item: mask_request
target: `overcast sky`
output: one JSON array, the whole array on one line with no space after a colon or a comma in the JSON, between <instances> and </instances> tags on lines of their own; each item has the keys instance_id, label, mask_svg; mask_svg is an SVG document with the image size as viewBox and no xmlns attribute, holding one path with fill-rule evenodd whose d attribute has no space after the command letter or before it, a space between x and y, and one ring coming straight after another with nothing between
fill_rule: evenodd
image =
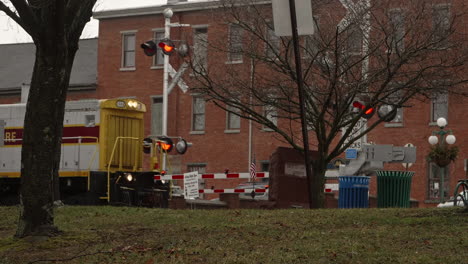
<instances>
[{"instance_id":1,"label":"overcast sky","mask_svg":"<svg viewBox=\"0 0 468 264\"><path fill-rule=\"evenodd\" d=\"M0 44L15 43L32 42L31 38L25 33L23 29L16 24L13 20L8 17L2 12L0 12ZM94 10L95 11L129 8L130 7L157 6L166 4L168 0L98 0ZM82 38L90 38L98 36L98 21L93 19L87 24L83 32ZM0 0L8 4L9 0ZM200 1L198 0L188 0L191 1Z\"/></svg>"}]
</instances>

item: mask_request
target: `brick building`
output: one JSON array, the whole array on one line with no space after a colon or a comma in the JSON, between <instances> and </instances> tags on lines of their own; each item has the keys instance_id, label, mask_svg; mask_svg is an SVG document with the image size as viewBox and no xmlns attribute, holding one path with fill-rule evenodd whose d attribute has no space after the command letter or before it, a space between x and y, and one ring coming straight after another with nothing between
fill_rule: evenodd
<instances>
[{"instance_id":1,"label":"brick building","mask_svg":"<svg viewBox=\"0 0 468 264\"><path fill-rule=\"evenodd\" d=\"M98 93L102 98L106 95L119 96L134 96L151 106L147 121L147 133L156 135L160 126L157 122L161 107L162 85L162 55L158 54L154 57L146 57L139 48L139 44L153 38L158 39L162 38L164 31L164 19L161 12L167 7L171 7L174 12L172 21L192 25L187 28L172 28L171 39L185 39L195 47L195 53L202 53L207 58L206 63L225 59L210 54L210 50L197 50L196 44L197 38L213 40L220 36L226 36L229 26L218 22L223 12L216 12L219 2L201 2L169 1L169 5L144 8L98 12L94 17L100 20L99 53L98 61L99 83ZM193 170L212 172L221 172L227 169L231 171L247 171L250 157L255 154L257 166L267 171L269 157L276 147L285 145L272 132L253 124L251 137L249 137L250 121L236 119L210 102L205 102L190 91L185 94L176 88L169 95L169 110L168 135L181 136L193 143L193 147L185 155L172 157L172 163L181 165L175 169L182 172ZM439 130L434 121L441 116L446 117L452 130L457 137L457 144L461 150L458 160L449 166L445 173L446 197L450 196L457 180L466 177L466 147L468 143L464 133L468 128L463 121L463 107L466 103L466 98L455 96L446 96L429 99L419 98L411 103L411 107L399 109L398 118L380 126L367 136L367 141L379 144L392 144L399 147L409 142L417 147L417 162L410 168L416 172L413 182L411 196L419 201L421 206L432 206L439 202L440 176L439 168L425 159L429 146L427 139L433 130ZM460 2L455 1L439 2L434 10L443 16L450 16L450 9L445 7L455 8ZM386 165L386 169L404 169L400 164ZM176 69L181 62L171 57L171 63ZM376 179L371 180L371 192L375 193ZM190 74L185 74L184 79L190 84ZM344 8L335 12L344 16ZM263 1L268 10L270 3Z\"/></svg>"},{"instance_id":2,"label":"brick building","mask_svg":"<svg viewBox=\"0 0 468 264\"><path fill-rule=\"evenodd\" d=\"M70 94L70 99L83 98L99 98L132 97L141 100L150 110L146 115L146 135L159 135L161 130L161 119L163 87L163 56L159 53L153 57L145 56L140 48L140 44L150 39L161 39L164 34L164 23L163 10L168 7L172 8L174 15L171 21L190 25L190 27L171 28L171 39L187 39L195 54L202 54L201 58L207 65L217 60L225 60L229 63L231 58L213 56L214 52L197 45L197 41L219 39L226 36L229 29L228 23L219 23L223 18L223 14L216 11L219 6L218 1L168 1L168 5L141 8L95 12L94 17L99 20L99 35L97 53L97 70L98 76L97 89ZM255 157L258 171L268 171L270 156L278 146L289 146L270 130L244 119L239 118L219 108L212 102L206 101L189 90L186 94L176 86L169 95L168 104L168 136L181 136L194 145L183 155L171 155L169 160L174 173L196 170L200 172L222 172L228 169L232 172L248 172L250 161ZM445 174L446 196L450 197L457 180L466 177L466 160L468 140L464 134L468 129L468 125L462 120L467 101L464 97L450 95L430 99L418 98L411 102L411 107L401 108L397 119L382 124L367 136L367 141L379 144L392 144L400 147L409 142L417 147L417 161L410 169L416 172L412 183L411 197L418 200L421 206L435 206L440 200L440 172L438 167L426 161L425 156L429 149L427 139L433 130L439 130L434 121L441 116L446 117L456 137L460 152L458 160L447 167ZM441 15L450 15L450 11L463 1L440 1L441 7ZM206 183L206 189L214 185L218 188L233 187L237 182L215 181ZM169 62L176 70L182 62L174 55ZM389 164L384 169L403 170L401 164ZM270 1L256 1L268 11L271 7ZM192 76L187 72L183 78L190 87ZM371 193L375 193L376 179L371 179ZM336 9L336 16L345 15L343 7ZM11 97L1 99L3 103L19 100Z\"/></svg>"}]
</instances>

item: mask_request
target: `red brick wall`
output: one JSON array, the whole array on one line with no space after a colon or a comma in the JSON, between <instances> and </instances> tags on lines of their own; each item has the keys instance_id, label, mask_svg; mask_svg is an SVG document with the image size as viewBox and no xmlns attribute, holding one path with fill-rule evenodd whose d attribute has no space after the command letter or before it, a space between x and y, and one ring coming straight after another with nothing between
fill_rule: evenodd
<instances>
[{"instance_id":1,"label":"red brick wall","mask_svg":"<svg viewBox=\"0 0 468 264\"><path fill-rule=\"evenodd\" d=\"M147 15L149 16L127 17L100 20L98 52L98 87L96 92L70 94L68 99L89 98L111 98L123 96L134 96L147 105L148 112L145 116L146 134L150 134L151 95L162 95L163 69L151 69L152 58L144 55L138 45L153 37L152 28L163 28L163 15ZM248 172L248 132L249 122L242 119L240 133L234 134L224 134L226 123L226 113L211 103L206 103L205 135L190 135L192 99L190 94L183 94L177 86L169 96L169 109L168 134L172 136L181 136L194 144L182 158L184 172L188 163L207 163L206 172L222 172L227 168L232 172ZM414 100L410 107L404 109L404 118L403 127L379 127L368 136L368 142L379 144L392 144L396 146L402 146L407 143L413 143L417 148L417 162L409 169L416 171L410 196L420 201L420 207L433 205L421 203L427 198L427 164L425 156L429 148L427 137L438 127L430 126L430 106L428 102ZM449 166L451 173L450 185L452 193L457 179L465 177L463 166L463 159L468 158L468 138L464 134L468 129L468 124L463 118L468 100L451 95L449 102L448 128L452 129L457 138L457 144L461 151L458 160ZM210 11L176 13L171 21L195 25L208 25L208 37L210 41L220 35L225 35L226 25L214 23L214 19L221 19L212 16ZM256 156L257 168L261 167L259 161L269 160L272 152L279 146L286 146L271 132L264 132L254 123L253 151ZM136 30L136 71L120 71L121 63L121 31ZM191 27L181 29L172 29L171 34L174 40L186 36L191 41ZM215 187L233 187L240 182L229 183L216 183ZM404 169L400 164L386 165L385 169ZM180 63L174 55L170 63L177 69ZM1 102L19 102L19 98L2 98ZM371 179L371 193L375 194L376 178ZM221 58L209 55L209 64ZM185 73L184 80L190 84L190 76ZM313 146L314 138L312 133L310 139ZM207 182L208 187L215 183ZM340 8L341 15L345 11Z\"/></svg>"},{"instance_id":2,"label":"red brick wall","mask_svg":"<svg viewBox=\"0 0 468 264\"><path fill-rule=\"evenodd\" d=\"M169 120L168 127L170 135L182 136L193 143L193 147L183 156L183 169L187 163L207 163L206 172L223 172L227 167L232 172L246 172L248 168L248 121L242 119L240 133L236 134L225 134L226 118L226 113L211 103L206 103L205 135L190 135L192 98L190 95L181 93L177 87L169 97ZM125 18L104 20L100 20L99 59L99 85L98 92L100 97L135 96L150 106L149 95L162 95L162 70L150 70L151 58L144 56L142 51L136 50L136 71L130 72L119 72L121 58L120 31L129 30L137 30L137 45L151 38L152 34L151 28L163 28L163 16L141 16ZM427 198L427 164L425 156L429 148L427 137L438 127L430 126L430 105L428 101L414 100L410 107L404 109L404 118L403 127L386 127L382 125L368 136L368 142L373 142L379 144L392 144L396 146L402 146L407 143L411 143L417 147L417 162L409 169L416 171L412 185L411 196L422 202ZM449 100L449 128L453 130L457 138L457 145L461 148L460 159L449 167L451 173L450 186L452 191L457 179L464 178L463 159L467 157L467 140L463 133L468 129L468 125L463 119L464 111L455 111L467 104L466 99L462 99L452 96ZM201 12L187 12L175 14L172 20L193 25L208 25L208 40L212 41L220 36L225 36L227 25L221 25L215 22L218 18L207 11ZM256 155L257 161L268 160L272 152L279 146L287 146L274 138L274 133L264 132L254 124L253 151ZM180 31L172 28L171 35L175 39L184 35L191 41L190 28L185 28ZM207 188L213 185L217 188L226 187L234 187L239 182L223 183L215 181L206 183ZM215 56L209 56L209 65L225 59ZM404 168L399 164L389 164L384 168L400 170ZM376 178L371 179L371 193L375 194ZM184 80L190 84L190 77L186 73ZM147 114L147 131L149 135L149 114ZM178 62L172 59L171 63L177 68ZM341 8L339 13L343 15L345 11ZM311 143L315 139L311 133ZM419 206L425 206L423 202Z\"/></svg>"}]
</instances>

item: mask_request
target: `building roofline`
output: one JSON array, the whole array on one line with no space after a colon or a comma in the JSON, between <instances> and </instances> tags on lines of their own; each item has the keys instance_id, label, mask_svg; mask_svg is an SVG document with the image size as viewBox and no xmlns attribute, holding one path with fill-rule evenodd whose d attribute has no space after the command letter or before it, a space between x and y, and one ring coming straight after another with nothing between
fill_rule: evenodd
<instances>
[{"instance_id":1,"label":"building roofline","mask_svg":"<svg viewBox=\"0 0 468 264\"><path fill-rule=\"evenodd\" d=\"M34 42L16 42L14 43L0 43L0 46L10 46L17 45L15 46L22 45L34 45ZM97 36L95 37L84 38L80 39L80 43L84 41L93 40L97 40L98 38Z\"/></svg>"},{"instance_id":2,"label":"building roofline","mask_svg":"<svg viewBox=\"0 0 468 264\"><path fill-rule=\"evenodd\" d=\"M177 3L158 6L150 6L135 8L119 9L104 11L93 12L93 18L100 20L116 18L151 15L158 15L163 13L164 9L168 8L172 9L174 13L181 12L197 11L216 8L220 8L222 4L220 0L211 0L213 1L193 2L181 2ZM256 4L270 4L272 0L250 0Z\"/></svg>"}]
</instances>

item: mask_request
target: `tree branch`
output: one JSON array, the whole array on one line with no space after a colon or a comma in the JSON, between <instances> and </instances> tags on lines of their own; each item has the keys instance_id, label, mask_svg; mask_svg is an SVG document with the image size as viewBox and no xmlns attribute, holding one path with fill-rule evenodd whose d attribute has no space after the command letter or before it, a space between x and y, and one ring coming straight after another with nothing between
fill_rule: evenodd
<instances>
[{"instance_id":1,"label":"tree branch","mask_svg":"<svg viewBox=\"0 0 468 264\"><path fill-rule=\"evenodd\" d=\"M65 26L68 33L67 37L69 41L73 41L77 39L81 36L83 29L87 22L89 22L92 15L92 10L97 0L70 0L66 3L65 12Z\"/></svg>"},{"instance_id":2,"label":"tree branch","mask_svg":"<svg viewBox=\"0 0 468 264\"><path fill-rule=\"evenodd\" d=\"M41 30L40 26L41 24L31 8L25 0L10 0L17 12L18 16L14 15L19 19L17 20L12 17L27 33L31 36L34 41L37 40ZM11 16L7 12L7 15Z\"/></svg>"}]
</instances>

